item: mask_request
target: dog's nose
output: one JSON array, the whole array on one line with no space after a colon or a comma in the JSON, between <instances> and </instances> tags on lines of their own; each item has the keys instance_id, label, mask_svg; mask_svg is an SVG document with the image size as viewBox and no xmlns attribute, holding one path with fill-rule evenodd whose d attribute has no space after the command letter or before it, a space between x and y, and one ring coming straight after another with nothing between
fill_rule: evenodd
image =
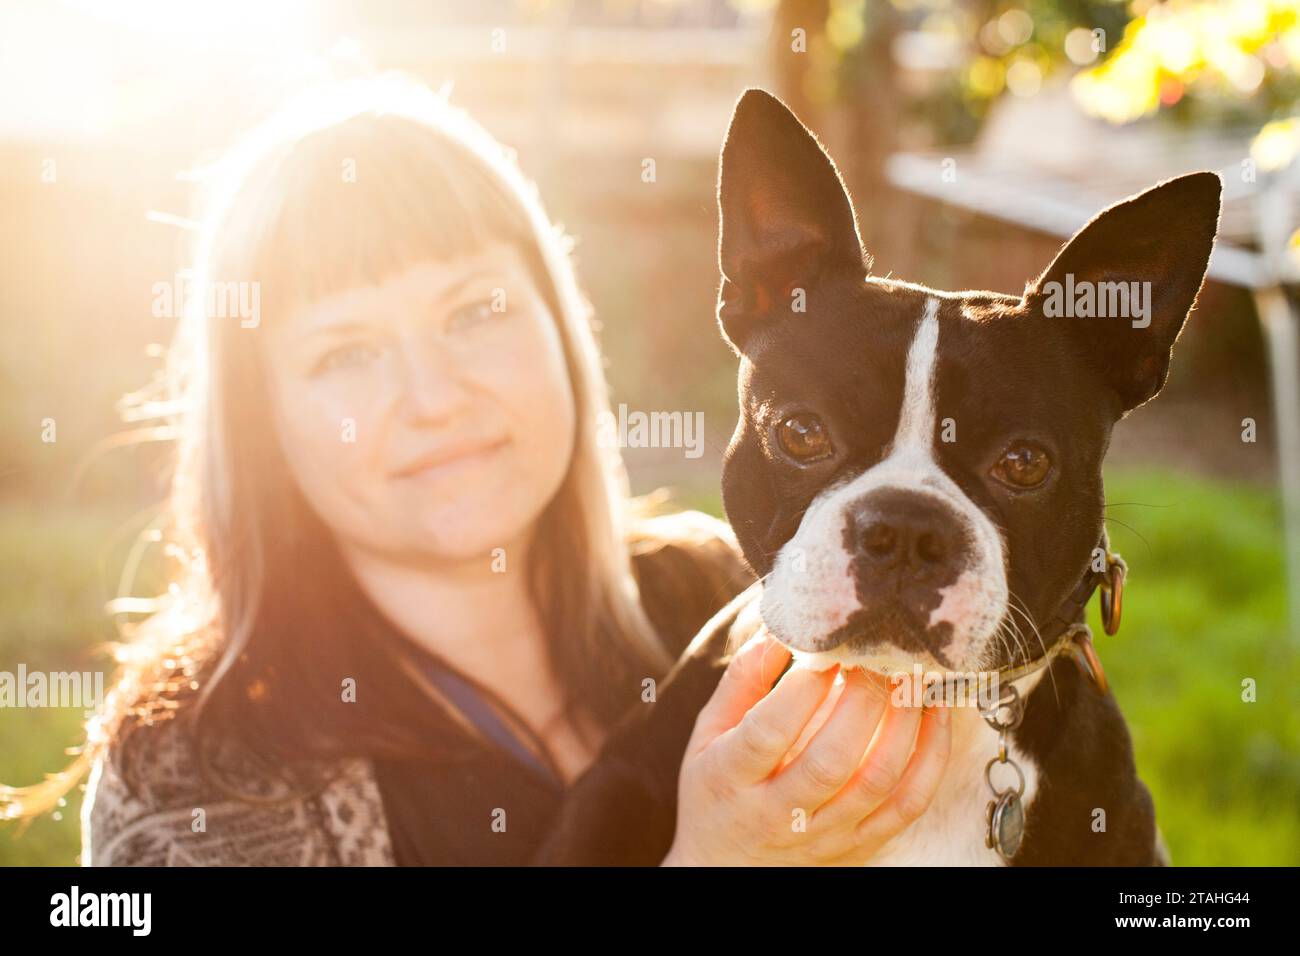
<instances>
[{"instance_id":1,"label":"dog's nose","mask_svg":"<svg viewBox=\"0 0 1300 956\"><path fill-rule=\"evenodd\" d=\"M974 541L963 516L945 498L919 488L903 486L882 486L868 492L846 507L842 542L850 557L849 572L859 606L855 614L854 647L864 652L886 643L902 651L928 651L943 667L950 667L947 656L955 630L954 615L968 612L959 606L960 596L936 619L935 611L945 606L946 595L971 563Z\"/></svg>"},{"instance_id":2,"label":"dog's nose","mask_svg":"<svg viewBox=\"0 0 1300 956\"><path fill-rule=\"evenodd\" d=\"M873 573L888 571L900 578L923 581L945 576L958 543L952 515L931 497L899 489L881 489L864 498L853 511L850 519L851 549Z\"/></svg>"},{"instance_id":3,"label":"dog's nose","mask_svg":"<svg viewBox=\"0 0 1300 956\"><path fill-rule=\"evenodd\" d=\"M869 523L863 531L858 542L858 551L871 560L889 566L900 564L912 564L919 568L944 562L947 554L947 545L942 535L923 518L921 523L907 523L897 520L877 520Z\"/></svg>"}]
</instances>

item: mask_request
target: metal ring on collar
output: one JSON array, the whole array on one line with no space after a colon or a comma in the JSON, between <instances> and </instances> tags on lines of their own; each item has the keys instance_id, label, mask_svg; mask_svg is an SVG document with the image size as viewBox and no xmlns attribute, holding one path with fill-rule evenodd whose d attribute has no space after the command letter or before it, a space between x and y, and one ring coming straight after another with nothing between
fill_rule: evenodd
<instances>
[{"instance_id":1,"label":"metal ring on collar","mask_svg":"<svg viewBox=\"0 0 1300 956\"><path fill-rule=\"evenodd\" d=\"M995 795L1000 797L1007 793L1014 792L1017 797L1023 796L1026 784L1024 774L1014 760L1000 760L996 757L989 760L986 765L985 774L986 783ZM998 764L1003 764L1012 768L1016 773L1018 780L1018 786L1015 790L1007 789L999 790L993 783L991 777L992 768Z\"/></svg>"}]
</instances>

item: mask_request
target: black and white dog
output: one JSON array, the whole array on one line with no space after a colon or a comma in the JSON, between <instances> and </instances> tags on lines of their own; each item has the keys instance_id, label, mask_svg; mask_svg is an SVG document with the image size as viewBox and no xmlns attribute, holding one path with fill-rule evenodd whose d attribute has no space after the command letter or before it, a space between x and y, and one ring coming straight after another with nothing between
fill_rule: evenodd
<instances>
[{"instance_id":1,"label":"black and white dog","mask_svg":"<svg viewBox=\"0 0 1300 956\"><path fill-rule=\"evenodd\" d=\"M718 313L724 335L739 355L740 418L723 467L725 509L747 560L762 579L702 631L657 697L622 725L572 794L540 862L658 864L669 848L674 830L678 770L696 715L715 688L738 624L757 607L769 632L812 666L862 666L886 672L914 669L1001 674L1019 692L1021 721L1009 734L1009 754L1024 778L1009 845L990 848L986 764L997 752L997 733L972 706L954 712L952 754L940 791L928 811L879 855L883 864L1147 865L1161 862L1152 801L1136 773L1128 730L1078 627L1087 599L1111 567L1093 561L1104 550L1102 466L1114 422L1158 393L1166 378L1172 348L1204 279L1219 217L1221 183L1211 172L1178 177L1103 211L1078 233L1021 296L979 292L949 293L868 275L853 208L832 160L787 108L762 90L750 90L739 100L722 153L719 180L721 288ZM1056 654L1066 646L1084 666Z\"/></svg>"}]
</instances>

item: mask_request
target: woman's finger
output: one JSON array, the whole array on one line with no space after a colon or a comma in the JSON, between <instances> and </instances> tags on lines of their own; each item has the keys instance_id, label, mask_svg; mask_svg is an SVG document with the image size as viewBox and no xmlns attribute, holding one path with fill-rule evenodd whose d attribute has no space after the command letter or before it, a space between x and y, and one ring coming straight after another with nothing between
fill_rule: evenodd
<instances>
[{"instance_id":1,"label":"woman's finger","mask_svg":"<svg viewBox=\"0 0 1300 956\"><path fill-rule=\"evenodd\" d=\"M790 660L791 654L787 648L769 636L765 630L761 630L734 654L710 699L697 717L688 752L697 752L721 734L737 725L753 705L765 697Z\"/></svg>"},{"instance_id":2,"label":"woman's finger","mask_svg":"<svg viewBox=\"0 0 1300 956\"><path fill-rule=\"evenodd\" d=\"M878 734L868 749L864 760L841 790L816 815L813 822L819 827L833 828L857 823L882 805L898 785L908 765L921 719L920 706L902 705L891 698L886 705Z\"/></svg>"},{"instance_id":3,"label":"woman's finger","mask_svg":"<svg viewBox=\"0 0 1300 956\"><path fill-rule=\"evenodd\" d=\"M773 787L778 799L793 807L800 807L811 813L831 799L852 776L859 766L888 702L888 691L874 679L860 670L855 669L844 673L844 685L832 712L796 759L779 772L773 780Z\"/></svg>"},{"instance_id":4,"label":"woman's finger","mask_svg":"<svg viewBox=\"0 0 1300 956\"><path fill-rule=\"evenodd\" d=\"M951 707L942 706L927 709L922 719L915 752L898 784L886 800L858 826L856 833L859 845L875 847L889 839L915 821L928 809L938 790L948 763L951 746Z\"/></svg>"},{"instance_id":5,"label":"woman's finger","mask_svg":"<svg viewBox=\"0 0 1300 956\"><path fill-rule=\"evenodd\" d=\"M772 691L749 710L737 725L719 736L711 746L717 771L729 779L741 783L755 783L768 777L781 763L821 704L832 685L838 667L819 672L796 666L785 673Z\"/></svg>"}]
</instances>

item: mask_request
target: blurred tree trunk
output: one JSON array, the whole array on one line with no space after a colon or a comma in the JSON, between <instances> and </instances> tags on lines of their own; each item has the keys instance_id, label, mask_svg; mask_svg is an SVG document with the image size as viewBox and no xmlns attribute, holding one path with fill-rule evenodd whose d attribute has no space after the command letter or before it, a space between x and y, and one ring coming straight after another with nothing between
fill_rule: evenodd
<instances>
[{"instance_id":1,"label":"blurred tree trunk","mask_svg":"<svg viewBox=\"0 0 1300 956\"><path fill-rule=\"evenodd\" d=\"M897 228L900 215L909 211L910 203L890 187L885 177L885 161L898 147L903 105L893 47L902 25L893 5L882 0L865 0L863 37L855 47L841 52L834 47L825 31L830 8L828 0L780 0L775 10L769 42L769 68L777 94L818 134L834 157L855 200L863 242L868 251L881 260L884 272L895 257L905 257L911 237ZM805 30L806 52L792 50L794 30Z\"/></svg>"},{"instance_id":2,"label":"blurred tree trunk","mask_svg":"<svg viewBox=\"0 0 1300 956\"><path fill-rule=\"evenodd\" d=\"M829 0L780 0L775 10L772 29L769 39L769 63L775 91L807 125L813 125L823 118L819 106L808 96L809 76L815 68L812 64L818 50L826 46L825 30L829 9ZM803 30L804 52L796 52L794 35L796 30Z\"/></svg>"}]
</instances>

